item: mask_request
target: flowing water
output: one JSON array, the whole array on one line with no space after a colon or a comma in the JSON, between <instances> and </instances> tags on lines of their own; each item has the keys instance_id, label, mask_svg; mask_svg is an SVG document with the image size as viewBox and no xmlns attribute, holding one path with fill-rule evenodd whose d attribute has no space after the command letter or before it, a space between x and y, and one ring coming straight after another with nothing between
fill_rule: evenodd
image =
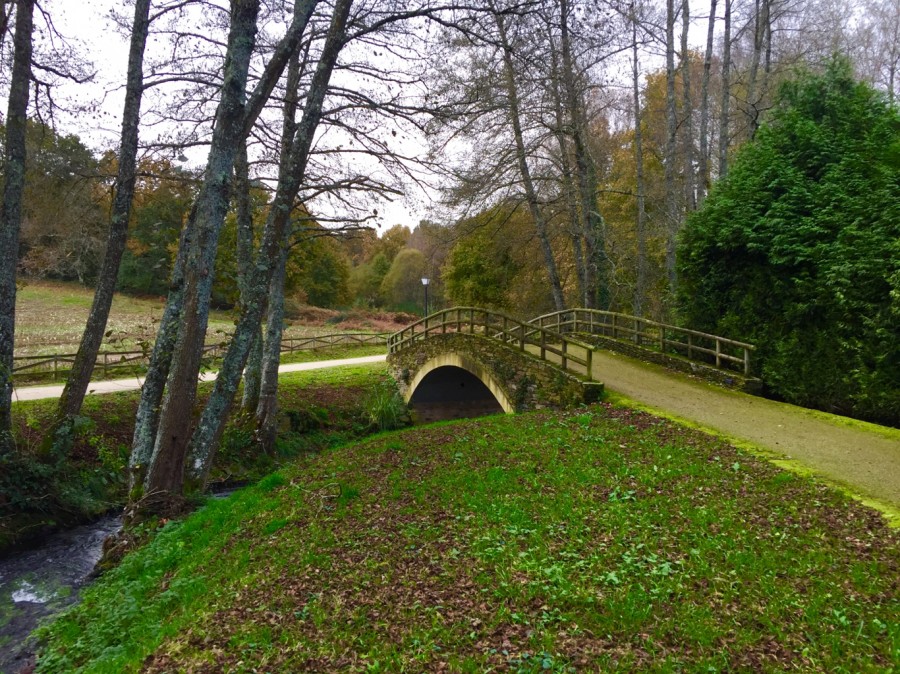
<instances>
[{"instance_id":1,"label":"flowing water","mask_svg":"<svg viewBox=\"0 0 900 674\"><path fill-rule=\"evenodd\" d=\"M95 566L101 557L103 541L121 528L122 521L120 515L110 515L91 523L53 534L36 547L13 553L0 561L0 673L13 674L26 664L31 652L27 637L41 619L55 614L77 601L79 590L90 581Z\"/></svg>"},{"instance_id":2,"label":"flowing water","mask_svg":"<svg viewBox=\"0 0 900 674\"><path fill-rule=\"evenodd\" d=\"M29 663L33 649L28 636L41 620L57 614L63 609L77 602L80 589L93 580L95 566L101 557L104 540L122 529L121 515L108 515L94 522L52 534L39 544L0 559L0 674L15 674ZM226 498L235 488L220 488L212 495L216 498Z\"/></svg>"}]
</instances>

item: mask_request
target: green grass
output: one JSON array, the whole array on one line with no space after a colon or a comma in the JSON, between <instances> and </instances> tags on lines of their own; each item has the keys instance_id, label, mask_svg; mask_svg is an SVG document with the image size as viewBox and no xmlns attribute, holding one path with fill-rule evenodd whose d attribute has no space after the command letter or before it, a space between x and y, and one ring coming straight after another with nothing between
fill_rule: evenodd
<instances>
[{"instance_id":1,"label":"green grass","mask_svg":"<svg viewBox=\"0 0 900 674\"><path fill-rule=\"evenodd\" d=\"M56 400L13 402L13 421L18 450L15 469L0 464L0 551L49 527L75 524L124 503L126 484L125 472L139 391L86 397L72 452L60 464L47 465L37 460L37 452L55 413ZM295 429L293 422L283 424L276 455L272 456L260 453L252 440L252 434L236 420L228 425L212 469L211 480L221 482L257 479L298 453L315 452L368 434L369 428L363 403L367 392L382 385L386 378L385 365L380 363L283 374L280 378L279 404L287 420L313 413L311 423ZM198 395L201 402L212 388L211 382L199 385Z\"/></svg>"},{"instance_id":2,"label":"green grass","mask_svg":"<svg viewBox=\"0 0 900 674\"><path fill-rule=\"evenodd\" d=\"M168 524L156 539L84 592L84 602L41 632L46 642L37 671L286 671L690 671L893 671L900 661L900 539L874 513L826 487L783 471L709 436L641 412L599 405L570 413L544 412L443 424L387 434L302 459L224 501L212 502L183 522Z\"/></svg>"},{"instance_id":3,"label":"green grass","mask_svg":"<svg viewBox=\"0 0 900 674\"><path fill-rule=\"evenodd\" d=\"M16 356L24 356L73 353L77 350L93 298L93 290L77 284L42 280L28 280L17 290L16 305ZM150 297L136 297L118 293L114 297L107 329L109 333L104 343L103 349L118 351L141 350L141 342L152 342L163 310L164 298ZM236 313L227 311L211 311L206 343L217 343L233 331ZM346 331L345 327L332 325L317 326L289 325L285 336L314 336Z\"/></svg>"},{"instance_id":4,"label":"green grass","mask_svg":"<svg viewBox=\"0 0 900 674\"><path fill-rule=\"evenodd\" d=\"M343 346L303 351L282 354L281 364L312 362L316 361L342 359L387 354L387 347L383 344L378 345Z\"/></svg>"}]
</instances>

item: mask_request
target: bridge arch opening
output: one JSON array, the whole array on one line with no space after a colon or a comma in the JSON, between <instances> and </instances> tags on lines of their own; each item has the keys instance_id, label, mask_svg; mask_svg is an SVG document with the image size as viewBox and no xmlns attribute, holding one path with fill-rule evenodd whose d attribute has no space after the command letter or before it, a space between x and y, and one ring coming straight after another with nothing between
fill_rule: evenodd
<instances>
[{"instance_id":1,"label":"bridge arch opening","mask_svg":"<svg viewBox=\"0 0 900 674\"><path fill-rule=\"evenodd\" d=\"M515 411L505 393L487 370L478 363L458 354L444 354L422 365L407 391L407 400L417 421L424 422L452 419L477 417Z\"/></svg>"}]
</instances>

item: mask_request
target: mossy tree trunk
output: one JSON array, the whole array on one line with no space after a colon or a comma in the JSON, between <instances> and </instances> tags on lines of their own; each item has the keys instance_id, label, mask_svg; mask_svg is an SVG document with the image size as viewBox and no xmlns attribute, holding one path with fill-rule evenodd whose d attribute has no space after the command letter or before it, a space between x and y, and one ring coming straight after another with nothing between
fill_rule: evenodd
<instances>
[{"instance_id":1,"label":"mossy tree trunk","mask_svg":"<svg viewBox=\"0 0 900 674\"><path fill-rule=\"evenodd\" d=\"M205 177L180 243L169 295L139 405L131 457L132 478L131 500L139 500L148 492L158 501L179 497L183 489L184 459L191 430L191 411L195 399L200 360L208 317L209 295L218 236L227 210L231 175L237 150L244 143L292 56L296 52L317 0L297 3L291 24L269 59L255 88L245 103L245 90L249 61L255 42L258 0L233 0L222 90ZM145 507L152 507L152 502L145 501Z\"/></svg>"},{"instance_id":2,"label":"mossy tree trunk","mask_svg":"<svg viewBox=\"0 0 900 674\"><path fill-rule=\"evenodd\" d=\"M241 305L249 301L249 291L248 286L249 278L252 273L254 241L253 209L251 201L248 154L245 140L239 147L235 165L234 182L235 204L237 227L236 247L237 279ZM244 411L253 414L259 401L262 358L262 337L260 328L242 377L244 382L242 404Z\"/></svg>"},{"instance_id":3,"label":"mossy tree trunk","mask_svg":"<svg viewBox=\"0 0 900 674\"><path fill-rule=\"evenodd\" d=\"M242 308L241 315L211 394L191 439L187 469L190 486L199 488L204 485L231 407L241 374L263 315L272 277L290 233L291 216L300 187L304 179L313 139L320 120L329 82L340 52L346 41L346 31L352 0L336 0L331 22L315 72L306 95L303 115L290 144L290 151L279 170L279 180L258 251L250 289L251 299Z\"/></svg>"},{"instance_id":4,"label":"mossy tree trunk","mask_svg":"<svg viewBox=\"0 0 900 674\"><path fill-rule=\"evenodd\" d=\"M13 63L7 111L4 168L3 204L0 210L0 456L10 453L15 449L11 426L12 380L16 293L16 274L25 177L27 112L32 65L32 43L34 0L17 0Z\"/></svg>"},{"instance_id":5,"label":"mossy tree trunk","mask_svg":"<svg viewBox=\"0 0 900 674\"><path fill-rule=\"evenodd\" d=\"M243 141L245 90L250 60L255 43L259 2L252 0L234 0L232 9L222 88L204 181L196 201L192 222L193 235L183 240L190 245L186 252L178 334L175 340L154 445L145 480L146 492L162 496L182 494L183 468L191 426L191 411L194 406L197 382L208 320L209 302L218 237L228 208L230 180L238 144Z\"/></svg>"}]
</instances>

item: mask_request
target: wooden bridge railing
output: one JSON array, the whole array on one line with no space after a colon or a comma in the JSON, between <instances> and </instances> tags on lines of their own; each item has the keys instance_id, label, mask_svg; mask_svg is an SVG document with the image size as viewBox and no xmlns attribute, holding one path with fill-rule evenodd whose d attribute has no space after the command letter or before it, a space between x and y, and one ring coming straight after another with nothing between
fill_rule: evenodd
<instances>
[{"instance_id":1,"label":"wooden bridge railing","mask_svg":"<svg viewBox=\"0 0 900 674\"><path fill-rule=\"evenodd\" d=\"M388 338L388 350L390 354L414 345L432 335L453 333L476 334L495 339L521 351L527 351L545 361L560 365L562 369L592 378L592 348L588 344L566 336L555 330L531 324L501 313L479 308L465 307L456 307L436 312L406 327Z\"/></svg>"},{"instance_id":2,"label":"wooden bridge railing","mask_svg":"<svg viewBox=\"0 0 900 674\"><path fill-rule=\"evenodd\" d=\"M384 345L389 333L336 333L321 336L299 337L290 336L283 339L281 345L281 353L293 353L299 351L358 345ZM34 356L19 356L14 358L13 376L32 375L52 375L56 377L68 371L74 362L75 354L50 354ZM149 360L149 351L105 351L98 354L95 369L96 373L107 376L116 369L146 365ZM204 347L204 358L217 359L223 356L227 348L227 342L222 343L209 344Z\"/></svg>"},{"instance_id":3,"label":"wooden bridge railing","mask_svg":"<svg viewBox=\"0 0 900 674\"><path fill-rule=\"evenodd\" d=\"M749 344L706 333L691 330L621 313L589 309L572 309L547 314L531 320L531 324L540 329L550 328L561 333L580 333L597 334L617 340L625 340L637 346L656 350L663 353L674 352L694 362L712 365L720 369L736 369L746 376L750 375L750 356L755 347Z\"/></svg>"}]
</instances>

